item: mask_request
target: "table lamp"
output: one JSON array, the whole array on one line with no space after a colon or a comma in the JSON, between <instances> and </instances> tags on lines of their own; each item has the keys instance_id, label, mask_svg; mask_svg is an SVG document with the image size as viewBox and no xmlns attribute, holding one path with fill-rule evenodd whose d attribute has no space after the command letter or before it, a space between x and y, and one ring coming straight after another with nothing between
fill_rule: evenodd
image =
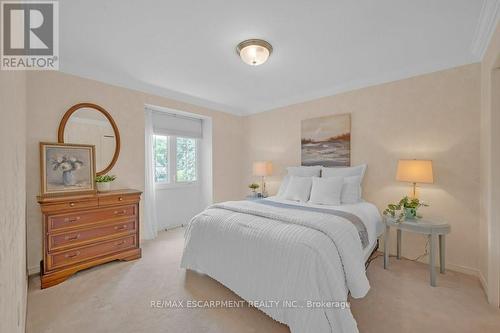
<instances>
[{"instance_id":1,"label":"table lamp","mask_svg":"<svg viewBox=\"0 0 500 333\"><path fill-rule=\"evenodd\" d=\"M273 170L272 163L268 161L259 161L253 163L253 175L256 176L261 176L262 190L261 192L263 197L267 197L267 193L265 185L265 177L271 175Z\"/></svg>"},{"instance_id":2,"label":"table lamp","mask_svg":"<svg viewBox=\"0 0 500 333\"><path fill-rule=\"evenodd\" d=\"M434 183L433 176L432 160L418 160L414 159L412 160L399 160L397 170L396 180L399 181L412 183L413 185L410 197L414 198L418 198L416 184L419 183Z\"/></svg>"}]
</instances>

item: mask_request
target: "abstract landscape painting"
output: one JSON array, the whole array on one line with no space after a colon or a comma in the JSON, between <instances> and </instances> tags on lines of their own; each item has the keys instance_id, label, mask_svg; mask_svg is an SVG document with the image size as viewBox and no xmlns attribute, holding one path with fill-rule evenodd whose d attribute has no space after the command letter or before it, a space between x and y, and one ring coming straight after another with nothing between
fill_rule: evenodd
<instances>
[{"instance_id":1,"label":"abstract landscape painting","mask_svg":"<svg viewBox=\"0 0 500 333\"><path fill-rule=\"evenodd\" d=\"M343 114L341 115L328 116L303 120L301 124L301 160L303 166L321 165L327 167L333 167L350 166L350 137L351 123L350 114Z\"/></svg>"}]
</instances>

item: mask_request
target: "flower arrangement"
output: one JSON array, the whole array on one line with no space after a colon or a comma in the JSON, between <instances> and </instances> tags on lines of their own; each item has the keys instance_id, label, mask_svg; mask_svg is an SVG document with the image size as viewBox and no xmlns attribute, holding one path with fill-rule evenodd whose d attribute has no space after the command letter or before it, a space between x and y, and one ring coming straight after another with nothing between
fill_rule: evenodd
<instances>
[{"instance_id":1,"label":"flower arrangement","mask_svg":"<svg viewBox=\"0 0 500 333\"><path fill-rule=\"evenodd\" d=\"M75 157L68 157L67 155L63 155L51 160L51 164L54 171L59 170L63 171L62 180L64 185L68 186L72 186L76 185L77 181L72 172L79 169L83 166L83 162Z\"/></svg>"},{"instance_id":2,"label":"flower arrangement","mask_svg":"<svg viewBox=\"0 0 500 333\"><path fill-rule=\"evenodd\" d=\"M83 162L74 157L69 157L65 155L52 160L51 162L53 170L55 171L59 169L64 172L69 171L74 171L79 169L83 166Z\"/></svg>"},{"instance_id":3,"label":"flower arrangement","mask_svg":"<svg viewBox=\"0 0 500 333\"><path fill-rule=\"evenodd\" d=\"M383 211L383 215L389 215L393 218L397 217L396 216L396 212L401 211L398 215L396 220L398 223L403 221L404 218L411 219L419 218L423 217L419 215L417 213L418 208L423 207L428 207L429 205L420 201L418 198L410 198L406 196L400 200L398 204L388 204L387 208Z\"/></svg>"}]
</instances>

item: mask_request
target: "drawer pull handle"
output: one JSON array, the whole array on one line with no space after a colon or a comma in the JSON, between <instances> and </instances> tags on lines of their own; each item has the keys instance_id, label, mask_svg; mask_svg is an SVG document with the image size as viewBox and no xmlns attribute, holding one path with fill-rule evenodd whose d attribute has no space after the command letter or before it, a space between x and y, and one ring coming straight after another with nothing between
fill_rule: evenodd
<instances>
[{"instance_id":1,"label":"drawer pull handle","mask_svg":"<svg viewBox=\"0 0 500 333\"><path fill-rule=\"evenodd\" d=\"M119 201L123 201L123 197L119 197L118 199Z\"/></svg>"},{"instance_id":2,"label":"drawer pull handle","mask_svg":"<svg viewBox=\"0 0 500 333\"><path fill-rule=\"evenodd\" d=\"M124 226L115 226L114 229L117 230L125 230L129 227L126 225L122 225Z\"/></svg>"},{"instance_id":3,"label":"drawer pull handle","mask_svg":"<svg viewBox=\"0 0 500 333\"><path fill-rule=\"evenodd\" d=\"M80 234L77 234L73 236L65 236L65 240L71 241L76 240L80 238Z\"/></svg>"},{"instance_id":4,"label":"drawer pull handle","mask_svg":"<svg viewBox=\"0 0 500 333\"><path fill-rule=\"evenodd\" d=\"M122 210L120 211L116 211L114 212L116 216L117 215L125 215L126 214L126 210Z\"/></svg>"},{"instance_id":5,"label":"drawer pull handle","mask_svg":"<svg viewBox=\"0 0 500 333\"><path fill-rule=\"evenodd\" d=\"M80 256L80 251L78 251L76 252L71 254L67 254L66 253L65 258L73 258L78 256L79 254Z\"/></svg>"},{"instance_id":6,"label":"drawer pull handle","mask_svg":"<svg viewBox=\"0 0 500 333\"><path fill-rule=\"evenodd\" d=\"M70 202L69 205L70 207L74 207L75 205L75 203L74 202Z\"/></svg>"},{"instance_id":7,"label":"drawer pull handle","mask_svg":"<svg viewBox=\"0 0 500 333\"><path fill-rule=\"evenodd\" d=\"M119 246L124 245L126 242L127 241L122 241L117 243L114 245Z\"/></svg>"},{"instance_id":8,"label":"drawer pull handle","mask_svg":"<svg viewBox=\"0 0 500 333\"><path fill-rule=\"evenodd\" d=\"M75 217L73 218L65 218L65 222L74 223L72 222L76 222L81 219L79 218L81 217Z\"/></svg>"}]
</instances>

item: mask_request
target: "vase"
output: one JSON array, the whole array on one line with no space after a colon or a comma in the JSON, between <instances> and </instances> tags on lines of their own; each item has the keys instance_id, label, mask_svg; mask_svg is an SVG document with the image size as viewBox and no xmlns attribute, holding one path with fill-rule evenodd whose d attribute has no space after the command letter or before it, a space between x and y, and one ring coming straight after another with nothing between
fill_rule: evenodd
<instances>
[{"instance_id":1,"label":"vase","mask_svg":"<svg viewBox=\"0 0 500 333\"><path fill-rule=\"evenodd\" d=\"M72 170L66 170L68 171L63 171L63 184L66 186L73 186L76 184L76 180L74 176L74 174Z\"/></svg>"},{"instance_id":2,"label":"vase","mask_svg":"<svg viewBox=\"0 0 500 333\"><path fill-rule=\"evenodd\" d=\"M110 189L110 182L97 182L97 190L100 192L109 191Z\"/></svg>"},{"instance_id":3,"label":"vase","mask_svg":"<svg viewBox=\"0 0 500 333\"><path fill-rule=\"evenodd\" d=\"M405 218L408 219L416 219L417 214L417 210L414 208L405 208Z\"/></svg>"}]
</instances>

